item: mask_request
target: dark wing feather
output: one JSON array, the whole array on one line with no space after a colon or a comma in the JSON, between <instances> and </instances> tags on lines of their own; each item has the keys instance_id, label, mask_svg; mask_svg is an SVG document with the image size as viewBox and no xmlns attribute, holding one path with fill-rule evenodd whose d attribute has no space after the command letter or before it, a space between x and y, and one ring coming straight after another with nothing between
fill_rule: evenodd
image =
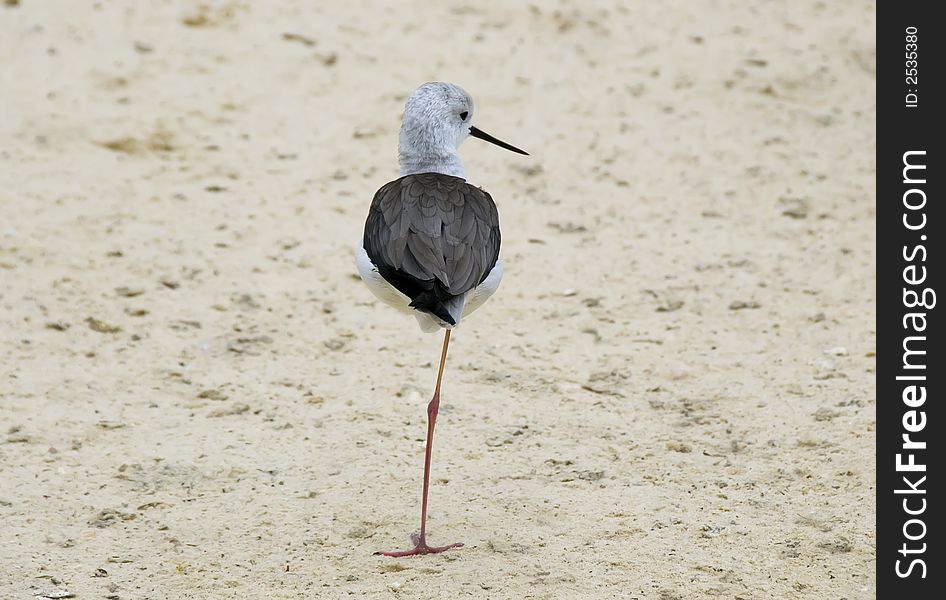
<instances>
[{"instance_id":1,"label":"dark wing feather","mask_svg":"<svg viewBox=\"0 0 946 600\"><path fill-rule=\"evenodd\" d=\"M387 184L376 193L365 224L364 249L382 277L412 300L413 307L433 313L448 323L454 324L442 302L471 291L487 277L498 259L501 241L498 212L490 195L460 178L434 173L407 175Z\"/></svg>"}]
</instances>

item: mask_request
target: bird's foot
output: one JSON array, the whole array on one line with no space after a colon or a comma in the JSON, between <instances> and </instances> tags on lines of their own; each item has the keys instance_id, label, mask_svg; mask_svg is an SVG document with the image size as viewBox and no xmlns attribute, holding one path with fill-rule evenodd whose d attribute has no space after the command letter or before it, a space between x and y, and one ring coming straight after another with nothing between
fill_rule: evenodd
<instances>
[{"instance_id":1,"label":"bird's foot","mask_svg":"<svg viewBox=\"0 0 946 600\"><path fill-rule=\"evenodd\" d=\"M381 555L391 557L402 557L441 553L449 549L462 547L463 543L456 543L444 546L428 546L425 540L420 538L419 534L411 534L411 541L415 544L414 548L410 550L389 552L376 552L375 555Z\"/></svg>"}]
</instances>

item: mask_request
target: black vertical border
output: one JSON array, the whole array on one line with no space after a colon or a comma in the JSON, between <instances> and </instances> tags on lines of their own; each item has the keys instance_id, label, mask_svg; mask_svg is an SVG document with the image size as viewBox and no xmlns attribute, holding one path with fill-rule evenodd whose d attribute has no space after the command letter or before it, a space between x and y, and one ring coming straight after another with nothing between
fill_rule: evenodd
<instances>
[{"instance_id":1,"label":"black vertical border","mask_svg":"<svg viewBox=\"0 0 946 600\"><path fill-rule=\"evenodd\" d=\"M943 488L942 469L932 456L944 454L943 404L946 400L946 361L941 350L944 313L938 304L946 301L946 290L939 285L944 280L943 237L943 158L941 139L946 132L939 114L946 109L940 78L944 76L943 46L946 35L946 23L934 16L935 2L879 0L877 18L877 164L877 398L876 402L877 466L877 598L920 600L946 597L946 565L942 561L942 496L933 492L933 487ZM914 440L927 442L926 450L903 450L904 414L912 409L903 402L903 388L912 383L926 386L927 396L924 406L914 408L925 412L927 426L920 432L910 434ZM926 371L902 369L904 336L918 335L904 325L904 316L911 312L926 312L925 348L914 342L913 349L926 349L927 355L913 358L913 363L925 359ZM926 178L925 185L908 185L903 182L904 152L925 150ZM919 291L926 287L942 293L933 309L906 308L903 297L905 287ZM912 517L904 512L904 498L915 511L926 501L924 513L914 516L925 523L925 537L912 541L904 536L904 524ZM917 84L907 82L906 28L917 27ZM920 186L928 198L922 211L908 211L902 202L905 191ZM897 454L913 453L915 461L926 465L926 473L897 472ZM927 278L923 284L906 287L903 270L911 264L926 266ZM915 557L925 561L926 578L919 577L922 571L917 564L909 577L897 576L897 560L905 572ZM926 490L924 495L896 493L908 488L903 475L914 481L926 474L926 481L916 487ZM926 213L926 227L912 232L903 223L905 212L914 223L920 222L920 212ZM925 374L926 382L897 381L897 376ZM907 106L907 95L912 88L918 96L916 108ZM903 554L903 543L914 550L926 543L925 553ZM914 522L907 531L916 537L924 528ZM927 260L920 261L923 254L917 247L924 246ZM915 252L914 261L904 258Z\"/></svg>"}]
</instances>

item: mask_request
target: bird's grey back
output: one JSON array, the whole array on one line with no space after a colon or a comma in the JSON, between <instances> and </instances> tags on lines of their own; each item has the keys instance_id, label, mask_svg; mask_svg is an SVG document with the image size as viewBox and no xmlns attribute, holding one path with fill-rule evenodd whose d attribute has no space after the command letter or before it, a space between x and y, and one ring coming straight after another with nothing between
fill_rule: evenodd
<instances>
[{"instance_id":1,"label":"bird's grey back","mask_svg":"<svg viewBox=\"0 0 946 600\"><path fill-rule=\"evenodd\" d=\"M437 173L423 173L404 176L385 185L375 194L365 226L364 248L381 275L397 289L412 299L412 306L432 313L452 324L451 319L444 319L443 303L469 292L485 279L496 264L501 242L498 211L490 195L460 178Z\"/></svg>"}]
</instances>

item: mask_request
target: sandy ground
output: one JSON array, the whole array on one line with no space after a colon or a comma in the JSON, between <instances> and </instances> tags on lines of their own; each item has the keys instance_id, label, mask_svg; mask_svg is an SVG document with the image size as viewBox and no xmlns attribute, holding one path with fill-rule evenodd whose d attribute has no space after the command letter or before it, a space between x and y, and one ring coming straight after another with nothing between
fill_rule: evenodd
<instances>
[{"instance_id":1,"label":"sandy ground","mask_svg":"<svg viewBox=\"0 0 946 600\"><path fill-rule=\"evenodd\" d=\"M415 598L862 599L874 593L874 188L874 7L862 2L738 2L500 4L338 3L55 2L5 1L0 17L0 597L152 598ZM374 190L397 175L395 146L402 102L416 84L436 79L460 83L476 98L478 126L534 153L527 159L472 139L462 148L469 176L497 199L503 223L506 277L500 292L454 336L434 457L430 542L467 542L463 550L408 561L375 557L371 552L405 547L418 522L426 402L432 389L440 340L375 300L356 276L351 254Z\"/></svg>"}]
</instances>

